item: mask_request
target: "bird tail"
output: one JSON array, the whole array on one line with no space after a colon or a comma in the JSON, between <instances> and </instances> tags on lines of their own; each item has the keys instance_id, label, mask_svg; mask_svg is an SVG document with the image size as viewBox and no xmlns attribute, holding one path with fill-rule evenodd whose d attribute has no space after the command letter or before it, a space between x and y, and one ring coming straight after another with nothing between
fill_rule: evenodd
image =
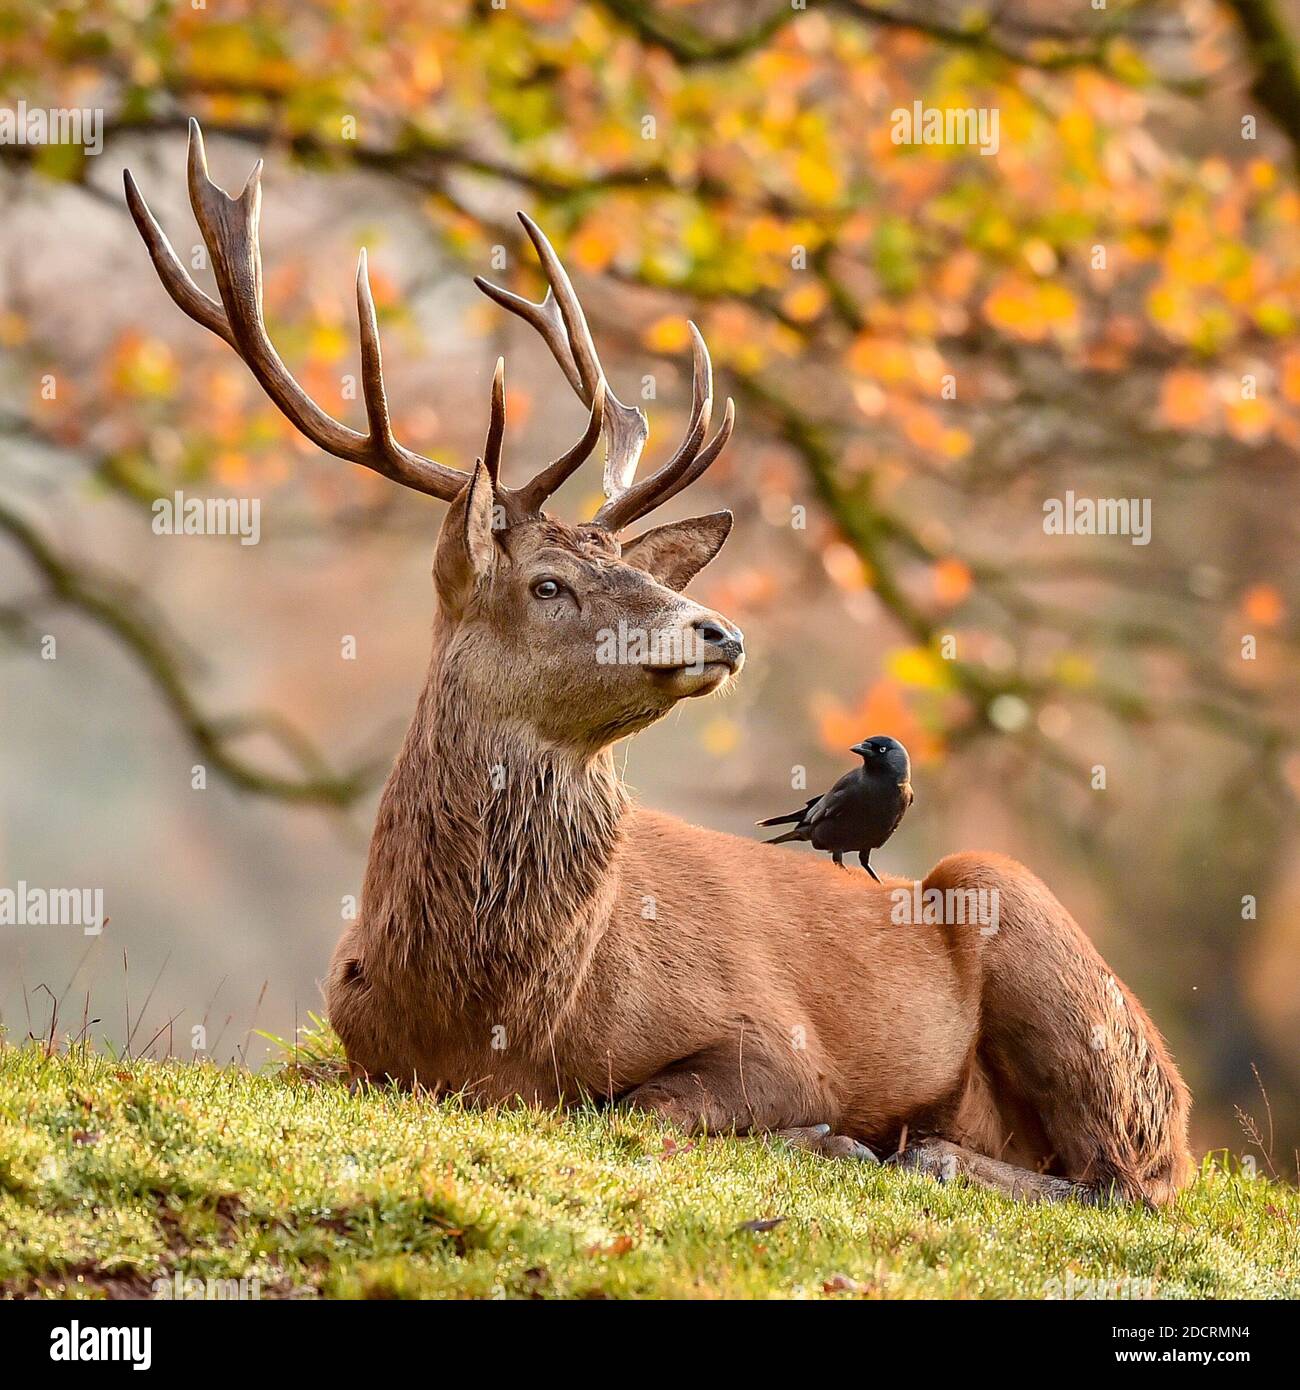
<instances>
[{"instance_id":1,"label":"bird tail","mask_svg":"<svg viewBox=\"0 0 1300 1390\"><path fill-rule=\"evenodd\" d=\"M758 821L755 825L762 826L769 826L796 823L802 819L806 808L802 808L796 811Z\"/></svg>"},{"instance_id":2,"label":"bird tail","mask_svg":"<svg viewBox=\"0 0 1300 1390\"><path fill-rule=\"evenodd\" d=\"M764 842L766 844L778 844L793 840L798 840L803 838L803 832L801 828L797 828L792 830ZM762 822L759 824L771 824L780 822Z\"/></svg>"}]
</instances>

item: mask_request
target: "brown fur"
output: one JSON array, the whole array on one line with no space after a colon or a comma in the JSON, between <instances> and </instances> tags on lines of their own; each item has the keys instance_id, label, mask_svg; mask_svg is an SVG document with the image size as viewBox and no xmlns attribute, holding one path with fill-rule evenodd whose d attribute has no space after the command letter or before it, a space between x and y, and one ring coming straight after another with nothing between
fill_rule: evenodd
<instances>
[{"instance_id":1,"label":"brown fur","mask_svg":"<svg viewBox=\"0 0 1300 1390\"><path fill-rule=\"evenodd\" d=\"M657 529L645 543L624 545L544 518L493 536L486 518L492 494L481 472L447 515L434 568L440 606L427 685L380 804L358 922L344 932L327 983L329 1013L358 1074L463 1091L478 1101L572 1102L587 1094L644 1106L683 1126L751 1132L819 1124L891 1150L902 1132L945 1141L977 1181L1000 1169L1016 1177L1007 1190L1031 1190L1037 1176L991 1158L1057 1173L1093 1191L1162 1203L1187 1180L1187 1092L1157 1030L1046 887L1020 865L998 855L956 854L934 868L925 886L1000 890L1001 927L893 924L890 887L816 859L689 825L628 803L610 745L663 715L680 697L712 691L726 674L710 667L696 678L594 662L598 630L618 623L663 630L714 617L676 593L719 548L727 527L714 517ZM571 584L574 598L542 603L530 590L542 574ZM921 1144L917 1163L950 1161Z\"/></svg>"}]
</instances>

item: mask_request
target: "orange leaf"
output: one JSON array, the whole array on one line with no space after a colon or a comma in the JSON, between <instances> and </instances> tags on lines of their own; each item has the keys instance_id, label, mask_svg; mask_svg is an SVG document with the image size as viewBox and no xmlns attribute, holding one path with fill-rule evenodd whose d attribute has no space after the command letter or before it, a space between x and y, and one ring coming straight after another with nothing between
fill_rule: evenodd
<instances>
[{"instance_id":1,"label":"orange leaf","mask_svg":"<svg viewBox=\"0 0 1300 1390\"><path fill-rule=\"evenodd\" d=\"M933 576L936 598L943 605L952 606L961 602L969 594L972 583L972 576L969 568L962 560L953 557L940 560L934 567Z\"/></svg>"},{"instance_id":2,"label":"orange leaf","mask_svg":"<svg viewBox=\"0 0 1300 1390\"><path fill-rule=\"evenodd\" d=\"M818 713L821 741L828 750L842 751L861 738L881 733L895 737L904 743L915 763L933 762L942 752L942 741L924 727L906 701L901 684L888 676L876 682L855 709L849 709L836 700L823 698L819 703Z\"/></svg>"},{"instance_id":3,"label":"orange leaf","mask_svg":"<svg viewBox=\"0 0 1300 1390\"><path fill-rule=\"evenodd\" d=\"M658 352L673 353L681 350L689 345L689 332L686 318L680 315L670 315L658 319L647 328L644 334L645 345Z\"/></svg>"},{"instance_id":4,"label":"orange leaf","mask_svg":"<svg viewBox=\"0 0 1300 1390\"><path fill-rule=\"evenodd\" d=\"M586 1248L585 1253L589 1256L595 1257L606 1256L617 1256L625 1254L632 1250L634 1243L632 1237L623 1235L606 1245L594 1244Z\"/></svg>"},{"instance_id":5,"label":"orange leaf","mask_svg":"<svg viewBox=\"0 0 1300 1390\"><path fill-rule=\"evenodd\" d=\"M1275 627L1285 614L1285 606L1279 591L1273 586L1266 583L1258 583L1246 591L1242 598L1242 611L1246 618L1254 624L1264 627Z\"/></svg>"},{"instance_id":6,"label":"orange leaf","mask_svg":"<svg viewBox=\"0 0 1300 1390\"><path fill-rule=\"evenodd\" d=\"M1205 374L1187 368L1177 368L1166 373L1161 384L1159 410L1161 419L1172 428L1185 429L1203 427L1211 419L1212 393Z\"/></svg>"},{"instance_id":7,"label":"orange leaf","mask_svg":"<svg viewBox=\"0 0 1300 1390\"><path fill-rule=\"evenodd\" d=\"M1270 433L1273 421L1273 410L1270 402L1265 398L1241 399L1232 401L1225 406L1225 414L1229 431L1234 437L1247 442L1258 442Z\"/></svg>"}]
</instances>

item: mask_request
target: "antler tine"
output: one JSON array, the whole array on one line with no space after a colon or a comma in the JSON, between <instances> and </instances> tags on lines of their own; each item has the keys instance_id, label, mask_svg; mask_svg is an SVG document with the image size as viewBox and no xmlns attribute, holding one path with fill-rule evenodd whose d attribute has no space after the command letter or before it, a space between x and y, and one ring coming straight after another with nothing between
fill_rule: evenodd
<instances>
[{"instance_id":1,"label":"antler tine","mask_svg":"<svg viewBox=\"0 0 1300 1390\"><path fill-rule=\"evenodd\" d=\"M729 441L734 427L735 414L734 401L729 397L725 404L722 423L714 437L694 458L675 481L668 483L663 490L644 498L636 505L620 512L607 523L610 530L620 530L666 502L696 481L716 459Z\"/></svg>"},{"instance_id":2,"label":"antler tine","mask_svg":"<svg viewBox=\"0 0 1300 1390\"><path fill-rule=\"evenodd\" d=\"M483 460L494 488L498 486L505 426L504 357L498 356L492 383L489 426Z\"/></svg>"},{"instance_id":3,"label":"antler tine","mask_svg":"<svg viewBox=\"0 0 1300 1390\"><path fill-rule=\"evenodd\" d=\"M693 482L714 461L730 437L734 422L734 404L728 400L725 420L712 441L705 445L713 408L712 368L706 344L694 323L688 323L692 349L692 410L685 437L673 456L651 476L634 485L635 471L648 434L648 422L642 410L622 403L609 389L580 303L565 269L546 236L525 213L517 214L536 251L549 286L543 301L532 302L479 276L474 283L495 302L531 325L542 337L577 395L590 405L596 385L605 380L606 460L604 474L605 501L592 523L616 532Z\"/></svg>"},{"instance_id":4,"label":"antler tine","mask_svg":"<svg viewBox=\"0 0 1300 1390\"><path fill-rule=\"evenodd\" d=\"M730 434L730 427L726 422L701 455L711 418L713 402L712 369L707 347L695 324L688 321L693 353L692 408L686 436L673 456L654 473L606 502L595 515L594 523L617 531L675 494L700 475L720 452Z\"/></svg>"},{"instance_id":5,"label":"antler tine","mask_svg":"<svg viewBox=\"0 0 1300 1390\"><path fill-rule=\"evenodd\" d=\"M383 380L378 329L364 251L359 259L357 281L363 387L370 431L362 435L324 412L305 392L283 363L266 333L262 307L262 279L259 240L261 160L255 166L238 197L232 199L210 179L199 123L191 118L189 125L188 182L191 205L212 260L221 300L220 305L196 285L180 261L127 171L125 182L128 205L162 283L174 302L189 316L227 342L245 362L271 400L300 431L326 452L369 468L419 492L449 501L464 488L468 475L404 448L392 435Z\"/></svg>"},{"instance_id":6,"label":"antler tine","mask_svg":"<svg viewBox=\"0 0 1300 1390\"><path fill-rule=\"evenodd\" d=\"M630 485L648 435L648 422L642 410L624 403L612 393L597 355L584 312L564 266L541 229L523 211L517 214L536 252L549 287L543 301L533 303L478 276L474 283L497 304L523 319L539 333L579 398L590 408L597 384L605 380L606 398L604 415L607 441L603 491L612 497Z\"/></svg>"}]
</instances>

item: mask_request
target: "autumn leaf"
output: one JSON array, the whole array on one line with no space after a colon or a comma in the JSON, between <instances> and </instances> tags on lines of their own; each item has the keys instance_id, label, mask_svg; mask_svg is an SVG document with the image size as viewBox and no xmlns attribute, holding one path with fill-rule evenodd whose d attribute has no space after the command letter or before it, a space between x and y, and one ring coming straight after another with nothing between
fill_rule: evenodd
<instances>
[{"instance_id":1,"label":"autumn leaf","mask_svg":"<svg viewBox=\"0 0 1300 1390\"><path fill-rule=\"evenodd\" d=\"M607 269L612 262L619 248L618 241L607 224L594 220L585 224L569 242L568 255L576 266L592 275Z\"/></svg>"},{"instance_id":2,"label":"autumn leaf","mask_svg":"<svg viewBox=\"0 0 1300 1390\"><path fill-rule=\"evenodd\" d=\"M1236 438L1247 443L1256 443L1267 437L1271 430L1274 414L1272 405L1266 397L1234 398L1225 405L1224 414L1228 431Z\"/></svg>"},{"instance_id":3,"label":"autumn leaf","mask_svg":"<svg viewBox=\"0 0 1300 1390\"><path fill-rule=\"evenodd\" d=\"M880 678L865 694L856 707L848 708L834 698L820 697L814 699L814 713L817 717L822 744L829 751L841 752L862 738L879 733L898 738L907 748L914 763L922 764L936 760L942 751L942 741L923 725L905 698L901 681L892 676Z\"/></svg>"},{"instance_id":4,"label":"autumn leaf","mask_svg":"<svg viewBox=\"0 0 1300 1390\"><path fill-rule=\"evenodd\" d=\"M1162 421L1172 429L1192 429L1203 428L1212 420L1214 395L1211 385L1204 373L1186 368L1175 368L1164 375L1160 388L1159 414Z\"/></svg>"},{"instance_id":5,"label":"autumn leaf","mask_svg":"<svg viewBox=\"0 0 1300 1390\"><path fill-rule=\"evenodd\" d=\"M646 345L654 351L667 354L679 352L689 346L690 339L687 318L682 315L667 315L656 320L648 326L643 335Z\"/></svg>"},{"instance_id":6,"label":"autumn leaf","mask_svg":"<svg viewBox=\"0 0 1300 1390\"><path fill-rule=\"evenodd\" d=\"M632 1237L628 1235L622 1235L607 1244L602 1245L598 1243L586 1247L584 1254L594 1258L603 1257L615 1257L623 1255L631 1251L635 1243Z\"/></svg>"},{"instance_id":7,"label":"autumn leaf","mask_svg":"<svg viewBox=\"0 0 1300 1390\"><path fill-rule=\"evenodd\" d=\"M113 387L125 396L139 398L170 396L175 391L178 379L178 368L170 348L161 340L133 331L125 334L119 339L110 358L109 371Z\"/></svg>"},{"instance_id":8,"label":"autumn leaf","mask_svg":"<svg viewBox=\"0 0 1300 1390\"><path fill-rule=\"evenodd\" d=\"M811 281L790 291L782 300L782 308L789 317L800 323L807 323L819 317L827 302L827 295L823 287L815 281Z\"/></svg>"},{"instance_id":9,"label":"autumn leaf","mask_svg":"<svg viewBox=\"0 0 1300 1390\"><path fill-rule=\"evenodd\" d=\"M1281 595L1273 585L1261 582L1252 586L1243 594L1241 602L1242 613L1248 621L1260 627L1271 628L1277 626L1285 616L1285 606Z\"/></svg>"},{"instance_id":10,"label":"autumn leaf","mask_svg":"<svg viewBox=\"0 0 1300 1390\"><path fill-rule=\"evenodd\" d=\"M891 674L904 685L923 690L940 690L948 688L950 684L949 672L945 664L931 650L921 647L901 648L891 653L886 664Z\"/></svg>"},{"instance_id":11,"label":"autumn leaf","mask_svg":"<svg viewBox=\"0 0 1300 1390\"><path fill-rule=\"evenodd\" d=\"M868 567L855 550L845 542L833 541L826 546L821 557L823 566L830 579L840 588L850 591L859 591L867 587L869 580Z\"/></svg>"},{"instance_id":12,"label":"autumn leaf","mask_svg":"<svg viewBox=\"0 0 1300 1390\"><path fill-rule=\"evenodd\" d=\"M936 600L945 607L952 607L962 602L970 593L972 586L972 574L965 562L955 557L948 557L937 562L933 568L932 575Z\"/></svg>"},{"instance_id":13,"label":"autumn leaf","mask_svg":"<svg viewBox=\"0 0 1300 1390\"><path fill-rule=\"evenodd\" d=\"M1053 281L1032 279L1009 273L1001 277L985 299L984 314L989 323L1015 337L1032 342L1041 342L1051 337L1065 337L1078 328L1079 310L1074 294L1064 285Z\"/></svg>"}]
</instances>

